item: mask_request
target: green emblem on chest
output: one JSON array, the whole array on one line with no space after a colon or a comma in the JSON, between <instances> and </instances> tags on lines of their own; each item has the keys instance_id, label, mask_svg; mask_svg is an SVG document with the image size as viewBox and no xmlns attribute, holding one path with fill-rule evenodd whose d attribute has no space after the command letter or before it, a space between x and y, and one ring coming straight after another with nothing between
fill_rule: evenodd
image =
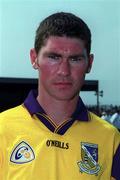
<instances>
[{"instance_id":1,"label":"green emblem on chest","mask_svg":"<svg viewBox=\"0 0 120 180\"><path fill-rule=\"evenodd\" d=\"M83 172L88 174L95 175L93 174L98 175L98 173L100 170L100 165L98 163L98 145L96 144L81 142L81 158L82 160L78 162L77 162L80 172L83 173Z\"/></svg>"}]
</instances>

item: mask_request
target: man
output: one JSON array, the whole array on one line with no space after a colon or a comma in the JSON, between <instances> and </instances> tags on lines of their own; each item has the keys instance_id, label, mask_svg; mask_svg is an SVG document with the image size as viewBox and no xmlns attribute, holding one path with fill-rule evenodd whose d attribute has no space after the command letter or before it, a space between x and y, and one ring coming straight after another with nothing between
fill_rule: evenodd
<instances>
[{"instance_id":1,"label":"man","mask_svg":"<svg viewBox=\"0 0 120 180\"><path fill-rule=\"evenodd\" d=\"M99 117L88 111L84 104L79 96L79 93L84 82L86 73L90 72L93 60L93 56L90 52L91 42L91 33L87 25L78 17L70 13L61 12L51 15L41 22L36 32L35 43L34 47L30 52L31 61L34 69L37 69L39 73L38 92L32 90L22 105L19 106L1 113L0 118L0 179L3 180L54 180L94 180L98 179L105 180L113 179L120 180L120 173L119 169L120 165L120 137L118 132L114 127L103 121Z\"/></svg>"}]
</instances>

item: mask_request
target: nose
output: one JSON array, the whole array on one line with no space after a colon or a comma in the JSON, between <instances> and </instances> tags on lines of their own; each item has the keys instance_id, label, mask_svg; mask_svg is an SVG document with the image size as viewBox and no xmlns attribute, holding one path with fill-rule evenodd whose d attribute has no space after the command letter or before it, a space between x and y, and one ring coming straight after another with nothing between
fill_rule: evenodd
<instances>
[{"instance_id":1,"label":"nose","mask_svg":"<svg viewBox=\"0 0 120 180\"><path fill-rule=\"evenodd\" d=\"M57 74L63 76L69 76L71 72L71 71L70 67L71 69L69 62L67 61L62 61L59 65Z\"/></svg>"}]
</instances>

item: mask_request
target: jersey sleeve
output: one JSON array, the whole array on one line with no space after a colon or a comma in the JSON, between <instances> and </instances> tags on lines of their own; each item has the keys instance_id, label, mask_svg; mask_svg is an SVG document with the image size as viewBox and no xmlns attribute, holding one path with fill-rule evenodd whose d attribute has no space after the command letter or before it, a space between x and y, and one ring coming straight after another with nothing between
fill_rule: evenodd
<instances>
[{"instance_id":1,"label":"jersey sleeve","mask_svg":"<svg viewBox=\"0 0 120 180\"><path fill-rule=\"evenodd\" d=\"M4 169L3 166L4 166L3 163L4 159L3 150L4 142L3 142L0 134L0 180L3 180Z\"/></svg>"},{"instance_id":2,"label":"jersey sleeve","mask_svg":"<svg viewBox=\"0 0 120 180\"><path fill-rule=\"evenodd\" d=\"M6 173L7 175L6 170L7 167L4 165L6 164L5 161L6 163L5 157L7 157L6 150L7 147L6 146L5 136L2 130L2 127L0 123L0 180L2 180L6 178Z\"/></svg>"},{"instance_id":3,"label":"jersey sleeve","mask_svg":"<svg viewBox=\"0 0 120 180\"><path fill-rule=\"evenodd\" d=\"M111 176L117 180L120 180L120 134L118 131L115 136L115 144L114 142L115 146L114 144L115 150L113 158L112 169Z\"/></svg>"}]
</instances>

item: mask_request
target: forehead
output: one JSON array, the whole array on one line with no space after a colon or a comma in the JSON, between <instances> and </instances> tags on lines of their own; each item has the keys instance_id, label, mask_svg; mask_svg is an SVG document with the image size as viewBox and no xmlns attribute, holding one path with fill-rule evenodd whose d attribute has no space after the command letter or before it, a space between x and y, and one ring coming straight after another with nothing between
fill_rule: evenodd
<instances>
[{"instance_id":1,"label":"forehead","mask_svg":"<svg viewBox=\"0 0 120 180\"><path fill-rule=\"evenodd\" d=\"M65 37L54 36L50 36L45 42L44 46L40 49L42 50L53 51L57 52L58 51L67 52L71 52L71 53L76 51L77 52L79 53L85 49L84 41L80 40L82 39L72 38L67 37L63 36Z\"/></svg>"}]
</instances>

